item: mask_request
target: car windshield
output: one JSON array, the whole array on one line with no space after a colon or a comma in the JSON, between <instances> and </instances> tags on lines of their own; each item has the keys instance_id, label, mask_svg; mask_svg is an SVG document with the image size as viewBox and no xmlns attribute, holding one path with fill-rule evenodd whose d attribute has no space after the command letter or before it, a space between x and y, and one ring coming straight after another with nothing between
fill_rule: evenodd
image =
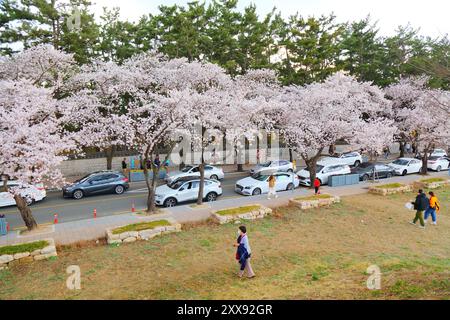
<instances>
[{"instance_id":1,"label":"car windshield","mask_svg":"<svg viewBox=\"0 0 450 320\"><path fill-rule=\"evenodd\" d=\"M442 158L438 156L432 156L431 158L430 156L428 160L433 160L431 161L435 160L438 160Z\"/></svg>"},{"instance_id":2,"label":"car windshield","mask_svg":"<svg viewBox=\"0 0 450 320\"><path fill-rule=\"evenodd\" d=\"M268 162L261 164L260 163L260 167L269 167L271 164L270 160L269 162Z\"/></svg>"},{"instance_id":3,"label":"car windshield","mask_svg":"<svg viewBox=\"0 0 450 320\"><path fill-rule=\"evenodd\" d=\"M189 171L194 167L190 166L187 166L185 167L181 170L181 171L185 173Z\"/></svg>"},{"instance_id":4,"label":"car windshield","mask_svg":"<svg viewBox=\"0 0 450 320\"><path fill-rule=\"evenodd\" d=\"M259 181L265 181L268 177L268 175L258 174L260 173L253 175L252 178Z\"/></svg>"},{"instance_id":5,"label":"car windshield","mask_svg":"<svg viewBox=\"0 0 450 320\"><path fill-rule=\"evenodd\" d=\"M87 175L73 182L76 183L81 183L85 182L88 178L92 177L92 174L88 175Z\"/></svg>"},{"instance_id":6,"label":"car windshield","mask_svg":"<svg viewBox=\"0 0 450 320\"><path fill-rule=\"evenodd\" d=\"M168 187L175 190L179 189L185 182L186 181L177 181L171 184L168 184Z\"/></svg>"},{"instance_id":7,"label":"car windshield","mask_svg":"<svg viewBox=\"0 0 450 320\"><path fill-rule=\"evenodd\" d=\"M368 168L373 167L373 164L371 163L363 163L358 166L361 168Z\"/></svg>"},{"instance_id":8,"label":"car windshield","mask_svg":"<svg viewBox=\"0 0 450 320\"><path fill-rule=\"evenodd\" d=\"M401 165L404 166L408 164L410 162L407 160L402 159L398 159L392 162L392 163L397 165Z\"/></svg>"},{"instance_id":9,"label":"car windshield","mask_svg":"<svg viewBox=\"0 0 450 320\"><path fill-rule=\"evenodd\" d=\"M325 167L321 165L316 165L316 172L319 172Z\"/></svg>"}]
</instances>

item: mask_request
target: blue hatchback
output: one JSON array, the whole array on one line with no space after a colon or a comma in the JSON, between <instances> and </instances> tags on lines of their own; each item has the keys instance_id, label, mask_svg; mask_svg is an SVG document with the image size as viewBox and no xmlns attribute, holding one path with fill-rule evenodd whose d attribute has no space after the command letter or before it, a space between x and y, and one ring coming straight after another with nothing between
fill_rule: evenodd
<instances>
[{"instance_id":1,"label":"blue hatchback","mask_svg":"<svg viewBox=\"0 0 450 320\"><path fill-rule=\"evenodd\" d=\"M95 172L84 177L67 186L63 187L63 196L76 199L80 199L86 196L109 193L122 194L129 188L129 184L128 179L121 173L114 171L103 171L99 172Z\"/></svg>"}]
</instances>

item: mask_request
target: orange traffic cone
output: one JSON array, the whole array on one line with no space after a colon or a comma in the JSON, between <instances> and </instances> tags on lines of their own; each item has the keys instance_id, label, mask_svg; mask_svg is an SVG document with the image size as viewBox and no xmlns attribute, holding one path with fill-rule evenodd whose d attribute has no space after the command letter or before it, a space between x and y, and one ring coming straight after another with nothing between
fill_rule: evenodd
<instances>
[{"instance_id":1,"label":"orange traffic cone","mask_svg":"<svg viewBox=\"0 0 450 320\"><path fill-rule=\"evenodd\" d=\"M135 206L135 204L133 200L132 205L131 212L134 213L136 211Z\"/></svg>"},{"instance_id":2,"label":"orange traffic cone","mask_svg":"<svg viewBox=\"0 0 450 320\"><path fill-rule=\"evenodd\" d=\"M58 215L56 212L54 215L54 224L57 224L58 222Z\"/></svg>"},{"instance_id":3,"label":"orange traffic cone","mask_svg":"<svg viewBox=\"0 0 450 320\"><path fill-rule=\"evenodd\" d=\"M97 218L97 212L96 208L94 208L93 215L94 218Z\"/></svg>"}]
</instances>

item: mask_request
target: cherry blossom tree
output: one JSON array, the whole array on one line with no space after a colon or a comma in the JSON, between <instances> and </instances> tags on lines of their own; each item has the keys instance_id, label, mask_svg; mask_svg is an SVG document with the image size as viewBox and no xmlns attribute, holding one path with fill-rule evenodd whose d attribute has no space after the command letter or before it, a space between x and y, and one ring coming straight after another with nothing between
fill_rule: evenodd
<instances>
[{"instance_id":1,"label":"cherry blossom tree","mask_svg":"<svg viewBox=\"0 0 450 320\"><path fill-rule=\"evenodd\" d=\"M72 135L64 134L61 129L60 117L64 112L64 106L55 99L64 80L74 71L74 65L72 56L56 50L49 46L42 45L32 48L0 62L0 135L0 167L4 178L18 180L20 186L8 189L13 195L23 220L29 230L35 229L37 225L27 204L23 191L23 186L27 184L35 184L45 182L47 186L60 186L63 182L63 178L58 166L65 159L67 154L76 149ZM7 187L7 180L3 182Z\"/></svg>"},{"instance_id":2,"label":"cherry blossom tree","mask_svg":"<svg viewBox=\"0 0 450 320\"><path fill-rule=\"evenodd\" d=\"M38 88L26 80L16 81L0 80L0 121L1 132L0 137L0 164L3 174L23 185L30 184L45 183L49 186L59 186L65 181L58 167L66 158L65 154L76 149L73 139L63 134L57 115L59 111L57 103L52 97L52 92L44 88ZM13 195L23 220L29 230L35 229L37 225L27 204L21 193L21 187L8 189Z\"/></svg>"},{"instance_id":3,"label":"cherry blossom tree","mask_svg":"<svg viewBox=\"0 0 450 320\"><path fill-rule=\"evenodd\" d=\"M305 161L310 174L311 183L316 178L316 165L324 150L339 139L343 139L350 143L356 140L362 141L365 137L375 134L374 127L370 130L360 131L362 127L374 120L378 115L389 111L389 102L384 98L384 94L379 88L368 83L359 83L354 78L340 73L328 77L323 83L316 83L303 87L292 86L284 88L279 98L286 106L278 122L287 143Z\"/></svg>"},{"instance_id":4,"label":"cherry blossom tree","mask_svg":"<svg viewBox=\"0 0 450 320\"><path fill-rule=\"evenodd\" d=\"M450 121L447 111L441 107L444 105L448 105L450 101L450 94L445 91L426 88L427 78L409 78L403 79L398 83L386 88L386 96L392 100L393 110L393 117L395 118L397 127L405 141L410 142L416 146L416 151L421 158L423 163L421 174L427 174L427 165L429 153L437 146L449 146L450 128Z\"/></svg>"},{"instance_id":5,"label":"cherry blossom tree","mask_svg":"<svg viewBox=\"0 0 450 320\"><path fill-rule=\"evenodd\" d=\"M106 166L108 170L112 170L112 161L115 150L118 146L126 146L133 142L132 131L128 129L130 125L127 115L127 106L139 90L138 85L139 75L125 66L120 66L113 62L94 61L93 63L81 67L80 72L73 76L63 89L69 95L65 100L67 107L65 122L69 130L77 132L80 145L84 147L94 147L98 148L106 153L107 162Z\"/></svg>"}]
</instances>

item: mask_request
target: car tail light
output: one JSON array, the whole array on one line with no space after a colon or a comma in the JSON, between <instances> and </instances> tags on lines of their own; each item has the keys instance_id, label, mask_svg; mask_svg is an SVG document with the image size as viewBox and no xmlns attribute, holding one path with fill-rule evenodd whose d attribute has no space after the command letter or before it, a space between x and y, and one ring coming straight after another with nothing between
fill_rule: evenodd
<instances>
[{"instance_id":1,"label":"car tail light","mask_svg":"<svg viewBox=\"0 0 450 320\"><path fill-rule=\"evenodd\" d=\"M45 186L41 183L38 184L37 183L35 187L39 190L41 191L45 190Z\"/></svg>"},{"instance_id":2,"label":"car tail light","mask_svg":"<svg viewBox=\"0 0 450 320\"><path fill-rule=\"evenodd\" d=\"M121 181L128 182L129 180L129 179L125 177L121 179L123 180Z\"/></svg>"}]
</instances>

